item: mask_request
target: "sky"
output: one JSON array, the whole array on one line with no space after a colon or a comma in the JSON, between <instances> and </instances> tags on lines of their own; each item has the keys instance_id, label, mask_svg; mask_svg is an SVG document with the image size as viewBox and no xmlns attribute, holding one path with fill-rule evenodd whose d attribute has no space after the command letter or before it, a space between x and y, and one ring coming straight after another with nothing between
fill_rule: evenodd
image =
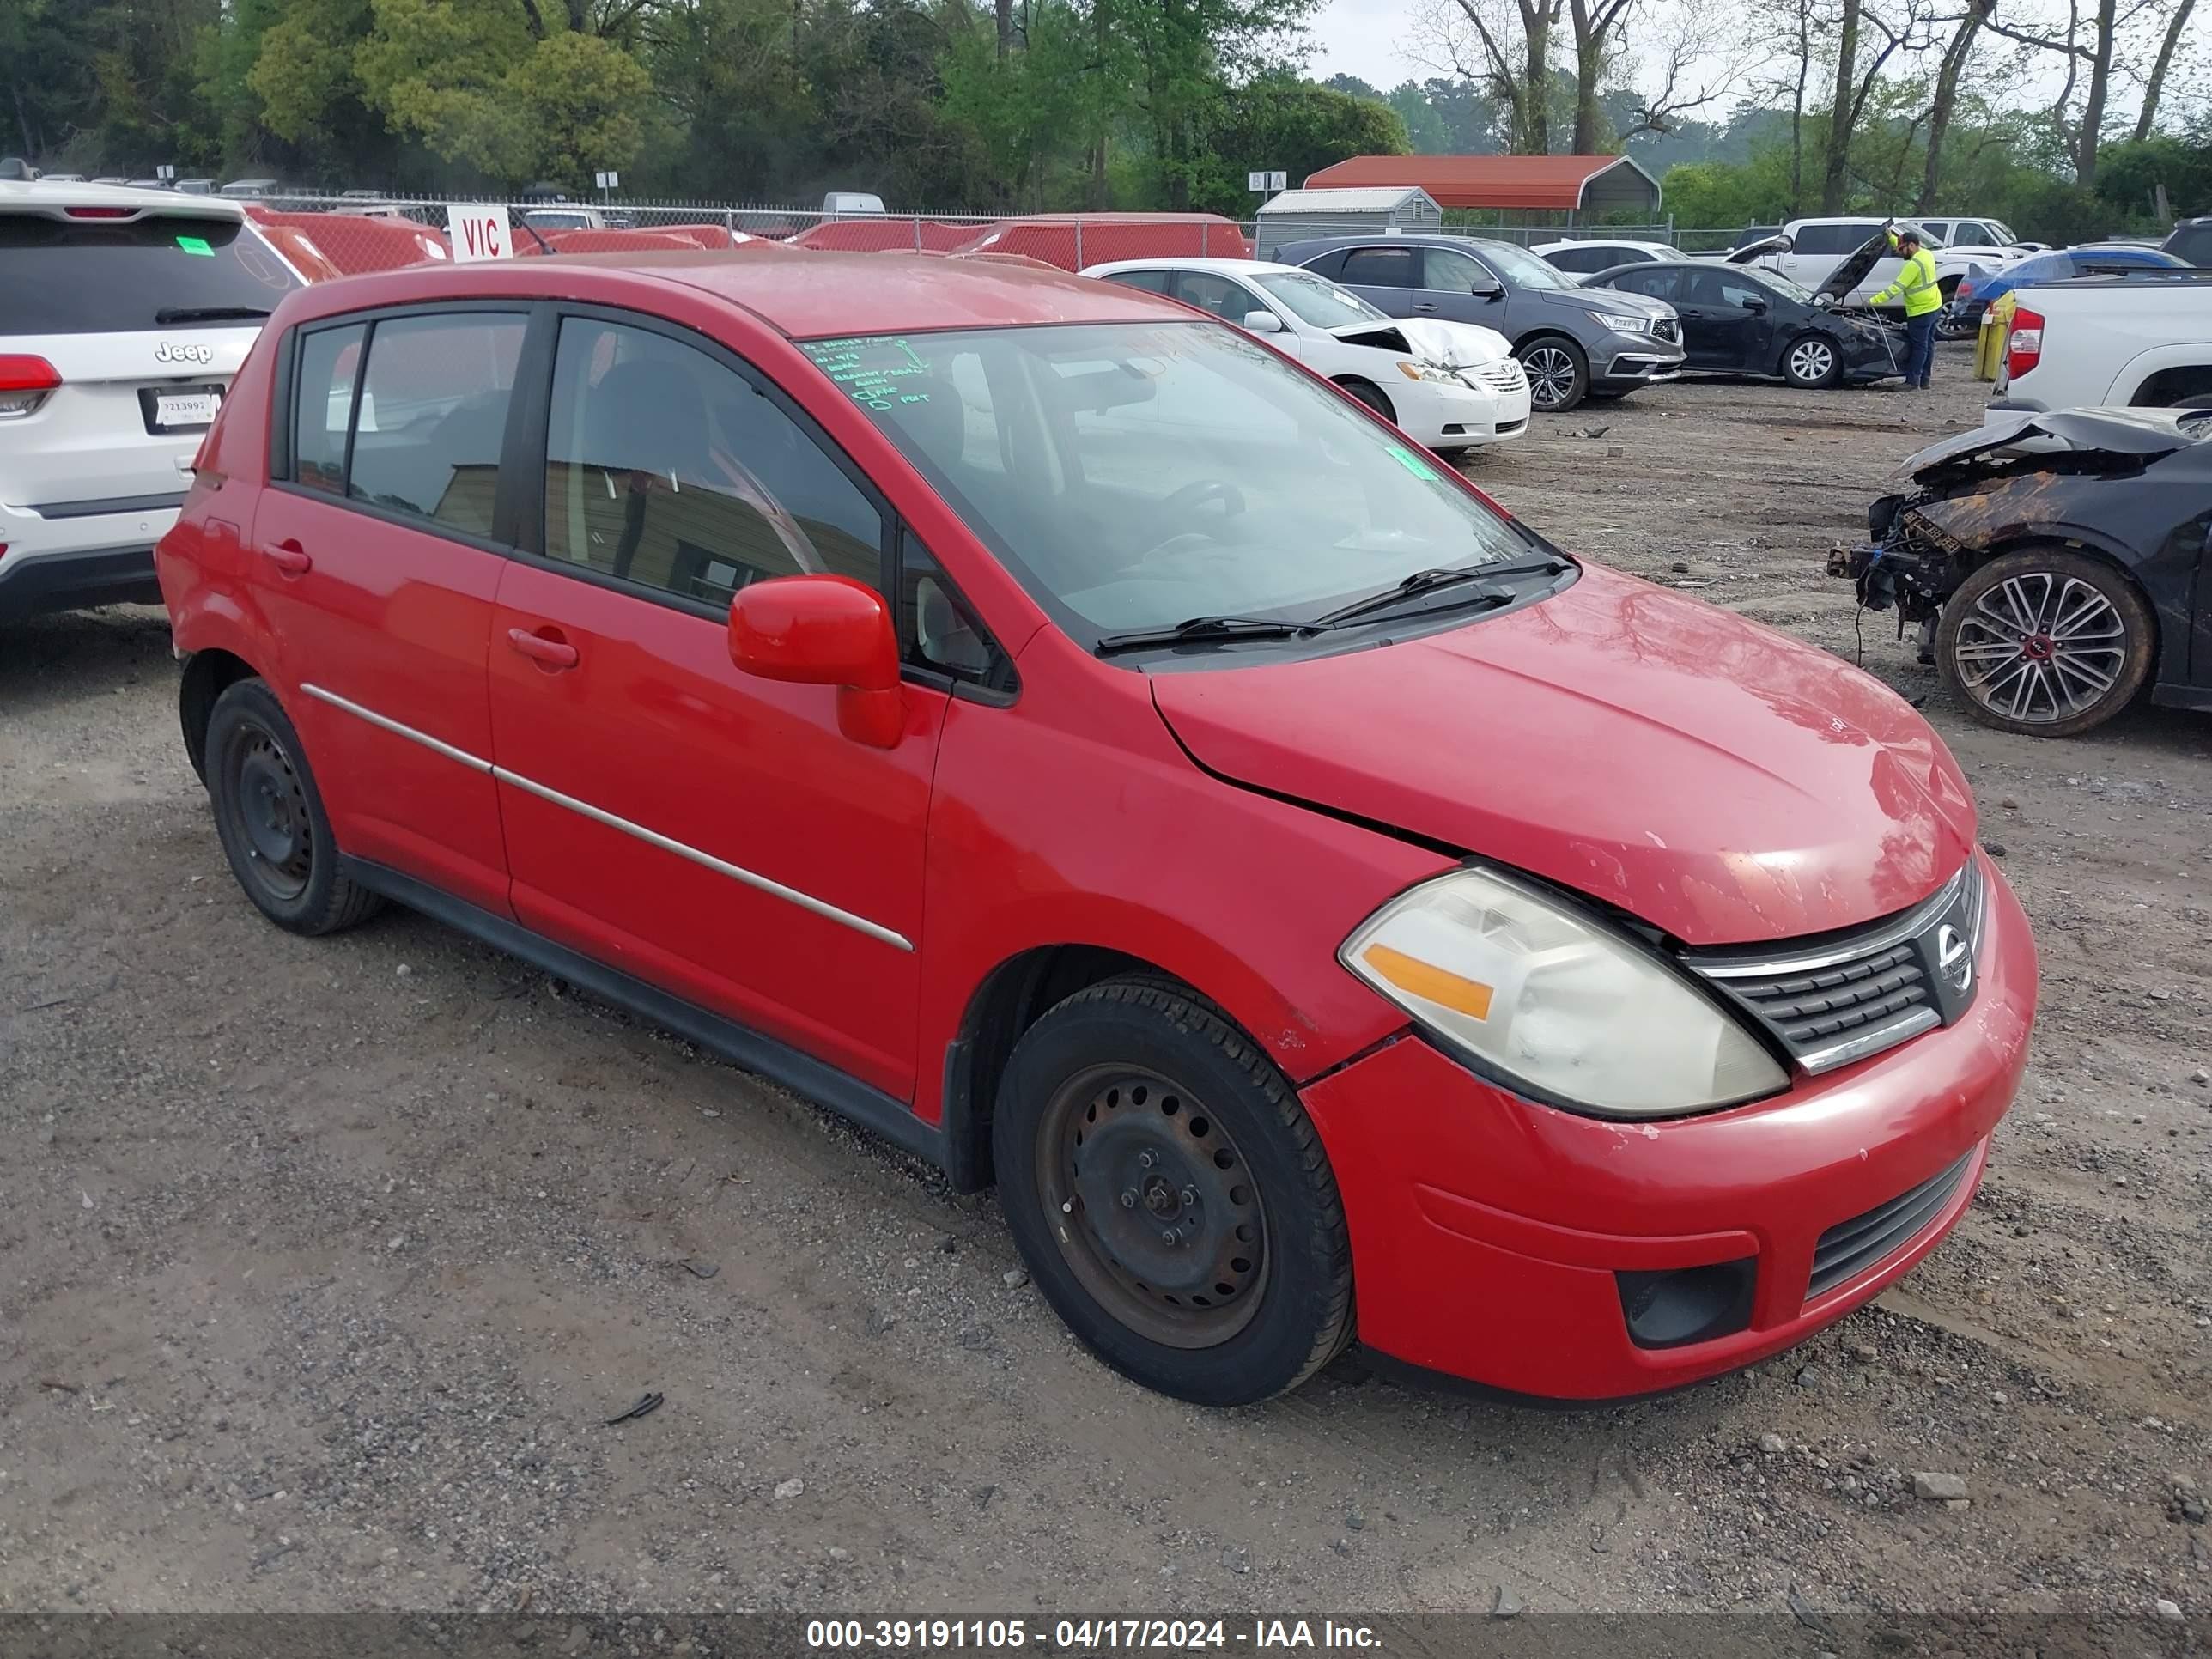
<instances>
[{"instance_id":1,"label":"sky","mask_svg":"<svg viewBox=\"0 0 2212 1659\"><path fill-rule=\"evenodd\" d=\"M1413 65L1404 55L1410 43L1413 7L1405 0L1329 0L1310 25L1314 50L1309 70L1317 81L1341 72L1355 76L1385 92L1408 78L1423 79L1433 71Z\"/></svg>"}]
</instances>

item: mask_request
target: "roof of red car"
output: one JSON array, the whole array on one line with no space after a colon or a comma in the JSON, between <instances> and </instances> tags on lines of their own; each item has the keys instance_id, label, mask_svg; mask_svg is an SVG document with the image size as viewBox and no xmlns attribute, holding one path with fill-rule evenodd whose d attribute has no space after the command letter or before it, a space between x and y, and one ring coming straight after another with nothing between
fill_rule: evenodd
<instances>
[{"instance_id":1,"label":"roof of red car","mask_svg":"<svg viewBox=\"0 0 2212 1659\"><path fill-rule=\"evenodd\" d=\"M1158 295L1023 264L888 252L845 252L792 249L756 241L733 250L630 252L415 267L310 289L313 314L453 297L507 295L587 298L638 303L653 289L676 284L742 307L793 338L977 327L1190 318L1188 309Z\"/></svg>"}]
</instances>

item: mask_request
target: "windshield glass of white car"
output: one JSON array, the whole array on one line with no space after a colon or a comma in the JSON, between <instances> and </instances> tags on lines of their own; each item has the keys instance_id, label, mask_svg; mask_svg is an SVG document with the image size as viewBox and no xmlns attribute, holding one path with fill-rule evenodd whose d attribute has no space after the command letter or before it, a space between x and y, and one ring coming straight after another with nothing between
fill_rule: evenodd
<instances>
[{"instance_id":1,"label":"windshield glass of white car","mask_svg":"<svg viewBox=\"0 0 2212 1659\"><path fill-rule=\"evenodd\" d=\"M1249 337L1218 324L1193 322L1015 327L811 342L802 349L894 441L1065 630L1088 645L1113 632L1171 629L1193 618L1225 616L1300 623L1423 571L1474 567L1541 550L1445 473L1446 465Z\"/></svg>"},{"instance_id":2,"label":"windshield glass of white car","mask_svg":"<svg viewBox=\"0 0 2212 1659\"><path fill-rule=\"evenodd\" d=\"M1252 281L1269 296L1309 325L1326 331L1358 324L1390 321L1383 313L1335 285L1308 273L1285 270L1282 275L1269 274L1255 276Z\"/></svg>"}]
</instances>

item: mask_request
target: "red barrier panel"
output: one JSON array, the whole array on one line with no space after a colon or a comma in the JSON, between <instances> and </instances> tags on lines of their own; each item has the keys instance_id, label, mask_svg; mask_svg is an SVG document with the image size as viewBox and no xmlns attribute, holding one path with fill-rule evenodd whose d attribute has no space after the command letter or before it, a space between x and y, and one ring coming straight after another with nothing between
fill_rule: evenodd
<instances>
[{"instance_id":1,"label":"red barrier panel","mask_svg":"<svg viewBox=\"0 0 2212 1659\"><path fill-rule=\"evenodd\" d=\"M756 240L739 234L733 237L721 226L663 226L647 229L580 228L537 234L519 228L514 238L517 256L538 256L559 253L592 253L621 252L726 250Z\"/></svg>"},{"instance_id":2,"label":"red barrier panel","mask_svg":"<svg viewBox=\"0 0 2212 1659\"><path fill-rule=\"evenodd\" d=\"M824 251L883 252L887 251L952 252L973 240L983 226L896 216L870 216L866 217L824 222L788 239L788 245Z\"/></svg>"},{"instance_id":3,"label":"red barrier panel","mask_svg":"<svg viewBox=\"0 0 2212 1659\"><path fill-rule=\"evenodd\" d=\"M1006 218L963 246L957 252L1022 254L1071 271L1110 260L1170 256L1250 258L1253 249L1237 222L1212 214L1047 215Z\"/></svg>"},{"instance_id":4,"label":"red barrier panel","mask_svg":"<svg viewBox=\"0 0 2212 1659\"><path fill-rule=\"evenodd\" d=\"M264 228L283 228L297 231L311 240L325 260L344 276L392 270L451 258L444 234L409 219L337 213L292 213L247 204L246 212Z\"/></svg>"}]
</instances>

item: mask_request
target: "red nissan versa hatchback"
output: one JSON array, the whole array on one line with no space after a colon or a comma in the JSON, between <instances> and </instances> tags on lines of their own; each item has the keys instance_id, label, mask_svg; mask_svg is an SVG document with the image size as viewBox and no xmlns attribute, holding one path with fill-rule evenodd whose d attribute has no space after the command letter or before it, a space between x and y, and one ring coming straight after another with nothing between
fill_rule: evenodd
<instances>
[{"instance_id":1,"label":"red nissan versa hatchback","mask_svg":"<svg viewBox=\"0 0 2212 1659\"><path fill-rule=\"evenodd\" d=\"M2022 911L1975 843L1975 811L1955 761L1917 714L1865 674L1750 622L1566 556L1350 398L1253 337L1148 293L1007 264L763 249L429 267L320 285L286 298L236 380L157 567L183 653L183 733L237 880L279 926L321 934L392 898L494 943L848 1115L975 1188L992 1181L1036 1284L1099 1357L1140 1382L1202 1403L1249 1402L1297 1384L1358 1335L1382 1353L1528 1395L1598 1399L1686 1383L1774 1353L1869 1298L1929 1251L1969 1203L2028 1048L2037 963Z\"/></svg>"}]
</instances>

